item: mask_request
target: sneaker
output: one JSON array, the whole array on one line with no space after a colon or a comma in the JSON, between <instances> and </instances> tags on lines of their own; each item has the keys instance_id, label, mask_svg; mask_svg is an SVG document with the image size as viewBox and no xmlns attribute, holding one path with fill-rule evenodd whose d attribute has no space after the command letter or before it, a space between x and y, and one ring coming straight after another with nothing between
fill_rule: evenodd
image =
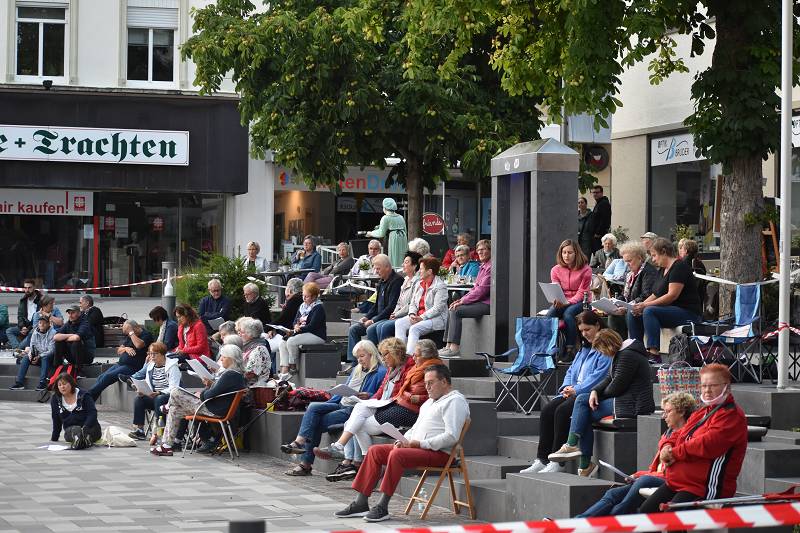
<instances>
[{"instance_id":1,"label":"sneaker","mask_svg":"<svg viewBox=\"0 0 800 533\"><path fill-rule=\"evenodd\" d=\"M532 464L532 465L520 471L519 473L538 473L542 471L547 465L537 458Z\"/></svg>"},{"instance_id":2,"label":"sneaker","mask_svg":"<svg viewBox=\"0 0 800 533\"><path fill-rule=\"evenodd\" d=\"M446 347L438 351L439 356L446 356L452 353L452 350L448 347Z\"/></svg>"},{"instance_id":3,"label":"sneaker","mask_svg":"<svg viewBox=\"0 0 800 533\"><path fill-rule=\"evenodd\" d=\"M214 451L217 447L217 443L210 439L203 442L202 445L195 450L198 453L210 453Z\"/></svg>"},{"instance_id":4,"label":"sneaker","mask_svg":"<svg viewBox=\"0 0 800 533\"><path fill-rule=\"evenodd\" d=\"M285 475L294 477L311 476L312 474L312 467L306 467L301 464L298 464L292 468L284 473Z\"/></svg>"},{"instance_id":5,"label":"sneaker","mask_svg":"<svg viewBox=\"0 0 800 533\"><path fill-rule=\"evenodd\" d=\"M460 350L450 350L444 354L439 354L440 358L447 359L453 358L457 358L461 356Z\"/></svg>"},{"instance_id":6,"label":"sneaker","mask_svg":"<svg viewBox=\"0 0 800 533\"><path fill-rule=\"evenodd\" d=\"M345 464L340 464L333 473L327 475L326 480L330 482L334 482L350 480L354 479L356 477L358 470L353 464L343 465Z\"/></svg>"},{"instance_id":7,"label":"sneaker","mask_svg":"<svg viewBox=\"0 0 800 533\"><path fill-rule=\"evenodd\" d=\"M337 372L337 376L349 376L352 370L354 365L350 365Z\"/></svg>"},{"instance_id":8,"label":"sneaker","mask_svg":"<svg viewBox=\"0 0 800 533\"><path fill-rule=\"evenodd\" d=\"M284 373L280 373L278 377L278 381L289 381L289 378L290 380L292 374L290 372L286 372Z\"/></svg>"},{"instance_id":9,"label":"sneaker","mask_svg":"<svg viewBox=\"0 0 800 533\"><path fill-rule=\"evenodd\" d=\"M316 446L313 450L314 455L320 459L331 460L329 459L341 460L345 459L344 454L344 450L342 446L335 442L328 446L320 448Z\"/></svg>"},{"instance_id":10,"label":"sneaker","mask_svg":"<svg viewBox=\"0 0 800 533\"><path fill-rule=\"evenodd\" d=\"M14 385L9 388L9 390L25 390L25 388L24 384L19 383L15 383Z\"/></svg>"},{"instance_id":11,"label":"sneaker","mask_svg":"<svg viewBox=\"0 0 800 533\"><path fill-rule=\"evenodd\" d=\"M374 505L364 517L364 520L368 522L378 522L387 520L391 519L387 508L381 505Z\"/></svg>"},{"instance_id":12,"label":"sneaker","mask_svg":"<svg viewBox=\"0 0 800 533\"><path fill-rule=\"evenodd\" d=\"M556 473L565 472L566 468L557 461L552 461L546 465L539 473Z\"/></svg>"},{"instance_id":13,"label":"sneaker","mask_svg":"<svg viewBox=\"0 0 800 533\"><path fill-rule=\"evenodd\" d=\"M128 436L133 439L136 440L142 441L146 440L146 435L143 429L139 428L137 428L137 429L129 433Z\"/></svg>"},{"instance_id":14,"label":"sneaker","mask_svg":"<svg viewBox=\"0 0 800 533\"><path fill-rule=\"evenodd\" d=\"M38 392L39 392L47 390L47 384L45 383L39 383L36 388L35 390Z\"/></svg>"},{"instance_id":15,"label":"sneaker","mask_svg":"<svg viewBox=\"0 0 800 533\"><path fill-rule=\"evenodd\" d=\"M597 464L591 461L586 468L582 469L578 469L578 475L582 477L593 478L597 478L598 472Z\"/></svg>"},{"instance_id":16,"label":"sneaker","mask_svg":"<svg viewBox=\"0 0 800 533\"><path fill-rule=\"evenodd\" d=\"M368 504L364 504L363 506L359 506L354 500L345 508L341 510L334 513L334 517L342 518L363 517L367 515L370 511Z\"/></svg>"},{"instance_id":17,"label":"sneaker","mask_svg":"<svg viewBox=\"0 0 800 533\"><path fill-rule=\"evenodd\" d=\"M565 443L560 449L555 452L550 454L547 458L551 461L556 461L573 460L579 458L582 454L580 448L577 446L572 446Z\"/></svg>"}]
</instances>

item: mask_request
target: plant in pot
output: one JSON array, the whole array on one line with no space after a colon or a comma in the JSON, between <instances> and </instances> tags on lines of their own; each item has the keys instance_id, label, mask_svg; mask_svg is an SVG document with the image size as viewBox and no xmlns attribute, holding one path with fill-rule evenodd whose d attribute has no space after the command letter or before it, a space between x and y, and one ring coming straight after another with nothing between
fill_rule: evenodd
<instances>
[{"instance_id":1,"label":"plant in pot","mask_svg":"<svg viewBox=\"0 0 800 533\"><path fill-rule=\"evenodd\" d=\"M279 262L279 266L282 271L287 271L289 270L291 266L291 262L290 258L286 257L283 257Z\"/></svg>"},{"instance_id":2,"label":"plant in pot","mask_svg":"<svg viewBox=\"0 0 800 533\"><path fill-rule=\"evenodd\" d=\"M359 263L359 274L362 276L366 276L368 273L372 266L370 261L366 259L362 259Z\"/></svg>"}]
</instances>

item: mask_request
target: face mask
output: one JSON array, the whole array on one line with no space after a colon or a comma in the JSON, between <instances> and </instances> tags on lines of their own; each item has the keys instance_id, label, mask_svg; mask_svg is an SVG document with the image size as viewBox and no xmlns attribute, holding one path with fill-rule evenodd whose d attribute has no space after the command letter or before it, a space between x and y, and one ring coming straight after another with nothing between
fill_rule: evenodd
<instances>
[{"instance_id":1,"label":"face mask","mask_svg":"<svg viewBox=\"0 0 800 533\"><path fill-rule=\"evenodd\" d=\"M720 404L727 396L728 390L728 386L726 385L721 393L716 397L710 400L706 400L701 397L702 403L706 406L715 406Z\"/></svg>"}]
</instances>

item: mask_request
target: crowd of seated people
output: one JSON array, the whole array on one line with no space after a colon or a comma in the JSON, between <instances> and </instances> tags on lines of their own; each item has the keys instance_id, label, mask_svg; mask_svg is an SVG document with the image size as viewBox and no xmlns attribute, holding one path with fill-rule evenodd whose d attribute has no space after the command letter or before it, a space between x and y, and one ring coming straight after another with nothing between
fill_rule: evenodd
<instances>
[{"instance_id":1,"label":"crowd of seated people","mask_svg":"<svg viewBox=\"0 0 800 533\"><path fill-rule=\"evenodd\" d=\"M453 249L448 249L442 260L442 267L450 269L454 262L462 265L471 261L478 261L478 255L476 250L471 248L470 243L470 236L467 234L459 234L456 238L456 245ZM459 262L459 252L464 250L462 247L466 247L466 257Z\"/></svg>"},{"instance_id":2,"label":"crowd of seated people","mask_svg":"<svg viewBox=\"0 0 800 533\"><path fill-rule=\"evenodd\" d=\"M408 314L395 322L395 335L406 343L407 349L411 354L422 336L437 331L444 331L447 322L448 312L448 291L447 284L437 275L441 264L436 257L422 257L419 264L419 281L412 295Z\"/></svg>"}]
</instances>

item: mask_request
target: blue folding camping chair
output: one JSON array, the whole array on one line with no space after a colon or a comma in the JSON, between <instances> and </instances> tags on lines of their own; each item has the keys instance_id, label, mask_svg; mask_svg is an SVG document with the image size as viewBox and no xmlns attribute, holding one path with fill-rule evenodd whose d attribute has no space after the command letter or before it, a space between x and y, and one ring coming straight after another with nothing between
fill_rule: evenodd
<instances>
[{"instance_id":1,"label":"blue folding camping chair","mask_svg":"<svg viewBox=\"0 0 800 533\"><path fill-rule=\"evenodd\" d=\"M476 353L486 359L487 366L503 389L496 397L496 408L509 396L514 402L518 410L528 415L533 412L539 401L545 394L546 387L555 374L555 357L558 351L558 319L549 317L521 317L516 319L515 339L518 347L498 355L493 355L483 352ZM517 351L517 356L511 367L499 368L495 366L494 360L503 357L507 357ZM531 387L532 395L523 403L520 399L520 386L524 381Z\"/></svg>"}]
</instances>

